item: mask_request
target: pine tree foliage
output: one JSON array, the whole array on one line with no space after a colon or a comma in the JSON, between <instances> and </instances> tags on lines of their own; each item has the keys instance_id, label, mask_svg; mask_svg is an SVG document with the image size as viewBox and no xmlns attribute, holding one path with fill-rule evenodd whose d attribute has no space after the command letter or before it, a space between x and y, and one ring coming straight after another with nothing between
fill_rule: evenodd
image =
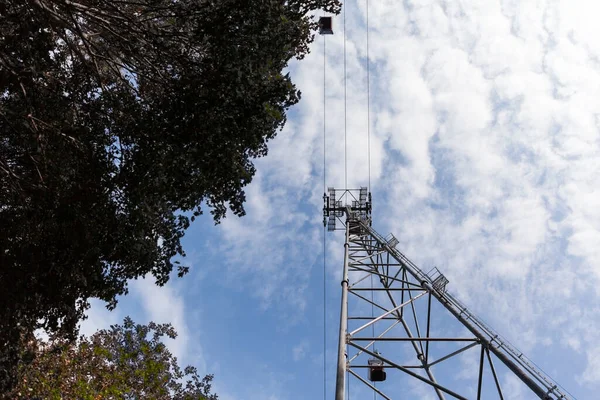
<instances>
[{"instance_id":1,"label":"pine tree foliage","mask_svg":"<svg viewBox=\"0 0 600 400\"><path fill-rule=\"evenodd\" d=\"M267 154L267 144L285 124L287 111L301 96L285 70L291 58L304 58L317 26L312 12L321 9L338 14L341 4L335 0L0 0L0 283L0 392L13 384L22 336L38 328L75 338L77 322L83 317L89 298L100 298L114 308L117 296L127 293L127 280L151 273L159 285L166 283L175 267L182 276L188 269L172 260L183 253L180 241L190 221L208 209L217 223L230 211L243 216L244 190L256 171L252 160Z\"/></svg>"}]
</instances>

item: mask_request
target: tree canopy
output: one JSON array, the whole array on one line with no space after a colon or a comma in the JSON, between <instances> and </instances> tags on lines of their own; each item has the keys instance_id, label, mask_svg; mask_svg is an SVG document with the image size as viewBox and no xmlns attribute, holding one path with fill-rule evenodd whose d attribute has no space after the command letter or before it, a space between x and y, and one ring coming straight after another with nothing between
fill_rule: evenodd
<instances>
[{"instance_id":1,"label":"tree canopy","mask_svg":"<svg viewBox=\"0 0 600 400\"><path fill-rule=\"evenodd\" d=\"M13 400L29 400L34 398L51 400L70 399L92 400L97 399L213 400L218 400L218 395L211 393L212 374L200 378L196 369L190 365L183 370L162 340L168 338L174 339L177 333L170 324L158 324L151 322L147 325L136 324L129 318L125 318L123 325L115 325L107 330L101 330L89 337L82 336L76 344L59 338L47 341L32 338L27 345L32 362L21 362L19 383L7 397Z\"/></svg>"},{"instance_id":2,"label":"tree canopy","mask_svg":"<svg viewBox=\"0 0 600 400\"><path fill-rule=\"evenodd\" d=\"M180 241L191 220L208 209L217 223L230 211L243 216L244 190L256 171L252 160L267 154L267 143L285 123L287 109L299 101L300 94L285 71L290 59L305 57L317 23L310 13L319 9L338 14L339 0L0 0L0 231L0 349L0 392L13 384L23 336L38 327L73 338L91 297L102 299L114 308L117 295L127 294L127 280L151 273L159 285L166 283L175 267L182 276L188 269L172 259L184 255Z\"/></svg>"}]
</instances>

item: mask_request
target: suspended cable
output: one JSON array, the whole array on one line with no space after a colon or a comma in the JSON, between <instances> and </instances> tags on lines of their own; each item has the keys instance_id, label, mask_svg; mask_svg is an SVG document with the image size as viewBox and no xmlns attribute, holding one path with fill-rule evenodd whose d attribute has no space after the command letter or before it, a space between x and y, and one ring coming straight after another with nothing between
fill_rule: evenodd
<instances>
[{"instance_id":1,"label":"suspended cable","mask_svg":"<svg viewBox=\"0 0 600 400\"><path fill-rule=\"evenodd\" d=\"M326 375L327 371L326 354L326 338L327 328L326 307L327 296L326 285L326 235L327 233L325 225L323 228L323 399L325 400L327 396L326 395L327 390L326 387Z\"/></svg>"},{"instance_id":2,"label":"suspended cable","mask_svg":"<svg viewBox=\"0 0 600 400\"><path fill-rule=\"evenodd\" d=\"M323 399L326 400L326 374L327 370L326 355L326 335L327 331L326 304L327 297L326 296L326 235L327 233L325 224L324 223L323 232ZM323 35L323 192L325 197L326 189L326 36Z\"/></svg>"},{"instance_id":3,"label":"suspended cable","mask_svg":"<svg viewBox=\"0 0 600 400\"><path fill-rule=\"evenodd\" d=\"M346 42L347 42L346 37L347 26L346 23L346 4L344 1L343 8L343 22L344 26L343 43L343 53L344 75L344 165L345 195L346 199L345 201L347 204L347 191L348 187L347 174L347 81ZM347 369L346 374L347 390L348 392L347 399L350 400L350 388L349 373Z\"/></svg>"},{"instance_id":4,"label":"suspended cable","mask_svg":"<svg viewBox=\"0 0 600 400\"><path fill-rule=\"evenodd\" d=\"M370 126L370 69L369 46L369 0L366 0L366 52L367 86L367 127L368 149L368 191L371 192L371 171ZM371 289L371 318L374 319L374 291ZM372 326L372 337L375 338L375 323ZM373 289L373 274L371 274L370 279L371 288ZM376 400L377 395L376 391L373 391L373 399ZM372 383L376 386L376 382ZM377 352L374 347L374 352Z\"/></svg>"},{"instance_id":5,"label":"suspended cable","mask_svg":"<svg viewBox=\"0 0 600 400\"><path fill-rule=\"evenodd\" d=\"M343 42L344 40L343 49L344 79L344 171L345 185L345 189L348 189L347 170L347 78L346 55L346 3L343 6L343 19L344 27Z\"/></svg>"},{"instance_id":6,"label":"suspended cable","mask_svg":"<svg viewBox=\"0 0 600 400\"><path fill-rule=\"evenodd\" d=\"M326 37L327 36L323 35L323 193L326 194Z\"/></svg>"},{"instance_id":7,"label":"suspended cable","mask_svg":"<svg viewBox=\"0 0 600 400\"><path fill-rule=\"evenodd\" d=\"M326 371L327 373L326 364L326 315L326 259L326 229L324 226L323 231L324 240L323 238L323 396L324 400L326 399Z\"/></svg>"},{"instance_id":8,"label":"suspended cable","mask_svg":"<svg viewBox=\"0 0 600 400\"><path fill-rule=\"evenodd\" d=\"M371 154L370 131L370 69L369 46L369 0L366 0L366 51L367 55L366 59L367 67L367 125L368 147L368 191L371 192Z\"/></svg>"}]
</instances>

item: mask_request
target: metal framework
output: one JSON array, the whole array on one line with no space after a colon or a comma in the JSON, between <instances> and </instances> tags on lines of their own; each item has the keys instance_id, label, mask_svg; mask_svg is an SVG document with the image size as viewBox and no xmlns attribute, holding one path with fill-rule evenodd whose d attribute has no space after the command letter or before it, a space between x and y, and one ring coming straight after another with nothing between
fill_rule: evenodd
<instances>
[{"instance_id":1,"label":"metal framework","mask_svg":"<svg viewBox=\"0 0 600 400\"><path fill-rule=\"evenodd\" d=\"M345 233L339 340L335 400L344 400L347 376L351 376L385 399L400 398L386 389L387 383L378 386L369 380L370 374L364 373L375 365L384 367L391 380L403 374L428 386L436 398L476 399L505 398L498 369L513 372L539 399L574 399L569 394L519 351L478 318L445 289L449 281L436 267L426 274L396 248L398 241L393 235L381 236L371 226L371 197L366 188L338 190L330 188L324 196L324 223L330 231L343 229ZM440 368L452 368L452 362L464 369L464 365L458 364L461 355L475 351L478 358L475 390L435 380L434 371ZM445 324L444 329L436 329L435 322L441 315L458 327L454 331ZM345 199L350 199L349 204L342 204ZM407 362L409 352L412 360Z\"/></svg>"}]
</instances>

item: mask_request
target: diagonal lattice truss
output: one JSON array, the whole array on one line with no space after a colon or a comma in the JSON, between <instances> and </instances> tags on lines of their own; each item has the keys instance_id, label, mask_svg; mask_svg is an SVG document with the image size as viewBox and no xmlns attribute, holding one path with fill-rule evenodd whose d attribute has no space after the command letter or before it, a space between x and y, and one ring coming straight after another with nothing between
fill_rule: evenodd
<instances>
[{"instance_id":1,"label":"diagonal lattice truss","mask_svg":"<svg viewBox=\"0 0 600 400\"><path fill-rule=\"evenodd\" d=\"M543 399L572 399L566 392L522 354L474 315L446 290L448 280L435 268L426 274L395 248L399 241L392 235L383 237L370 227L369 222L352 213L349 207L346 220L347 284L347 316L345 334L345 365L343 369L349 379L360 381L384 399L407 398L402 394L419 387L422 393L430 392L429 396L441 399L504 399L515 390L508 377L520 384L535 397ZM383 367L388 378L383 382L372 382L369 377L374 365Z\"/></svg>"}]
</instances>

